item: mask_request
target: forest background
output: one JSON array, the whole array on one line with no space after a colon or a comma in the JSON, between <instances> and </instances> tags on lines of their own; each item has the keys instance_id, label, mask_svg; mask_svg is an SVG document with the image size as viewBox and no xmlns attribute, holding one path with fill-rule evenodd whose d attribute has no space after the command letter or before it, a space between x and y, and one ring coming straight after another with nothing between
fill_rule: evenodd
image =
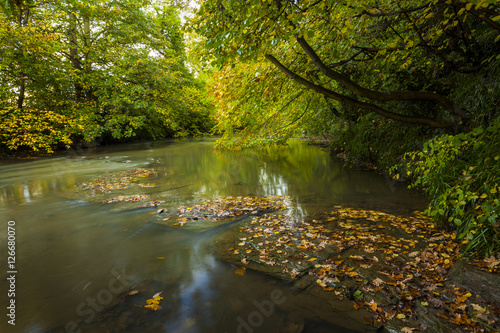
<instances>
[{"instance_id":1,"label":"forest background","mask_svg":"<svg viewBox=\"0 0 500 333\"><path fill-rule=\"evenodd\" d=\"M290 137L304 135L329 139L331 150L351 163L363 163L425 190L429 200L427 212L441 228L455 231L462 243L464 255L487 256L500 252L500 121L498 108L500 101L500 6L497 0L417 0L407 1L259 0L239 1L211 0L196 2L142 0L64 1L7 0L0 3L0 151L5 155L48 153L67 148L171 137L218 134L217 147L231 149L270 144L285 144Z\"/></svg>"}]
</instances>

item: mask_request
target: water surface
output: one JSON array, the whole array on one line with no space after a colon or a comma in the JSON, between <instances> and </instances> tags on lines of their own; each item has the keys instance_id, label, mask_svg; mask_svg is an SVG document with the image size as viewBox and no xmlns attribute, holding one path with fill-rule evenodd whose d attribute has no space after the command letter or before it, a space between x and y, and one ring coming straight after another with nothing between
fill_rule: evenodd
<instances>
[{"instance_id":1,"label":"water surface","mask_svg":"<svg viewBox=\"0 0 500 333\"><path fill-rule=\"evenodd\" d=\"M115 331L194 332L275 332L294 324L294 318L304 318L306 331L349 332L362 327L361 323L347 323L343 312L322 313L313 299L294 292L284 283L255 272L248 272L242 276L235 273L237 267L216 259L211 253L217 234L203 234L169 228L156 222L156 208L132 209L122 205L104 204L79 190L75 185L101 175L146 168L154 170L154 177L140 180L154 186L141 188L140 192L163 201L162 206L172 211L177 207L225 196L255 196L286 195L291 197L298 217L307 218L341 205L404 214L424 207L425 203L419 193L407 189L404 185L372 172L345 168L342 163L318 148L294 141L287 147L274 147L237 151L213 150L213 139L130 144L80 151L73 150L55 157L31 161L0 161L0 238L2 267L6 267L7 221L16 221L16 327L7 325L7 320L2 320L0 327L1 332L18 332L77 331L102 331L106 325L116 325ZM137 287L143 295L136 298L138 304L158 291L164 297L162 314L153 313L132 319L126 307L109 310L120 293ZM5 277L1 283L0 301L6 305L8 285ZM129 189L114 194L131 194ZM276 303L266 309L273 297Z\"/></svg>"}]
</instances>

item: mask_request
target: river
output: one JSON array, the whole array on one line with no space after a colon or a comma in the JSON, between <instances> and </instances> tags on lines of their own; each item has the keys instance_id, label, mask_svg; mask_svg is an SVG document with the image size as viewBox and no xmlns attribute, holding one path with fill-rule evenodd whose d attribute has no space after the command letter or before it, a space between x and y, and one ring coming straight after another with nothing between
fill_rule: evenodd
<instances>
[{"instance_id":1,"label":"river","mask_svg":"<svg viewBox=\"0 0 500 333\"><path fill-rule=\"evenodd\" d=\"M291 196L294 207L293 212L300 218L307 218L341 205L404 214L426 207L421 194L407 189L405 185L373 172L348 168L342 162L316 147L292 140L289 146L229 151L214 150L212 138L187 140L137 143L83 150L73 150L48 158L24 161L0 161L0 256L3 278L0 285L2 311L1 332L85 332L90 331L145 332L264 332L293 331L294 318L300 317L305 332L343 332L362 331L364 326L354 322L340 310L336 313L322 313L315 301L291 290L285 283L256 272L247 271L245 275L237 274L237 267L215 258L211 250L217 234L203 234L168 228L160 223L150 223L157 214L157 207L134 209L118 204L106 204L84 195L74 186L104 174L114 174L142 168L155 171L140 192L162 201L161 206L173 211L178 207L226 196ZM15 295L7 296L10 286L7 248L9 220L15 231ZM144 300L160 292L162 311L144 311L144 315L133 318L131 308L144 307ZM15 299L15 326L8 324L6 304ZM128 291L137 291L139 296L126 296L127 302L116 302Z\"/></svg>"}]
</instances>

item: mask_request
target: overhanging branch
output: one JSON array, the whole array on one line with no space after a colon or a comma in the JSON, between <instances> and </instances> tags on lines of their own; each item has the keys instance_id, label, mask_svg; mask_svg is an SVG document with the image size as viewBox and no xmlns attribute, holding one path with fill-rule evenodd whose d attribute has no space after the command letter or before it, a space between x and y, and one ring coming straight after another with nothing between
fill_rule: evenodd
<instances>
[{"instance_id":1,"label":"overhanging branch","mask_svg":"<svg viewBox=\"0 0 500 333\"><path fill-rule=\"evenodd\" d=\"M440 122L430 118L420 117L413 117L392 112L384 109L374 104L360 101L354 99L344 95L342 95L326 88L309 81L293 72L285 66L271 54L266 54L265 57L273 63L273 64L290 78L298 83L323 95L326 97L367 110L372 111L387 118L408 123L421 124L437 128L450 127L454 124L447 122Z\"/></svg>"},{"instance_id":2,"label":"overhanging branch","mask_svg":"<svg viewBox=\"0 0 500 333\"><path fill-rule=\"evenodd\" d=\"M464 116L463 111L456 104L439 94L431 92L419 91L382 92L372 90L362 87L344 75L330 68L324 64L320 58L303 37L298 37L297 35L296 40L316 67L326 76L334 80L349 90L350 90L359 96L373 100L385 102L386 101L404 100L419 101L434 101L439 103L451 112L461 118Z\"/></svg>"}]
</instances>

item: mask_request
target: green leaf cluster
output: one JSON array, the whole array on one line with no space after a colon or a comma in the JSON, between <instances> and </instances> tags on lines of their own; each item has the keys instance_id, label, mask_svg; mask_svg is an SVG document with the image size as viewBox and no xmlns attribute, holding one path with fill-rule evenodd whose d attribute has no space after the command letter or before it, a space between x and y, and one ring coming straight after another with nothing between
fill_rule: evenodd
<instances>
[{"instance_id":1,"label":"green leaf cluster","mask_svg":"<svg viewBox=\"0 0 500 333\"><path fill-rule=\"evenodd\" d=\"M497 118L491 125L484 130L480 126L467 133L461 133L457 135L442 135L426 142L422 151L410 153L406 155L408 161L404 171L412 182L412 187L420 187L424 189L430 201L427 212L440 226L456 231L459 238L463 240L464 252L469 255L487 256L500 251L500 225L499 221L500 205L500 118Z\"/></svg>"},{"instance_id":2,"label":"green leaf cluster","mask_svg":"<svg viewBox=\"0 0 500 333\"><path fill-rule=\"evenodd\" d=\"M0 15L0 108L2 115L0 126L6 129L14 123L18 128L3 132L0 141L0 150L9 151L22 149L51 152L57 147L77 144L84 141L95 144L133 139L159 139L170 136L202 135L210 132L212 126L210 101L206 97L204 83L192 74L187 63L183 29L179 10L172 5L146 0L124 0L80 1L69 0L58 2L9 2Z\"/></svg>"}]
</instances>

